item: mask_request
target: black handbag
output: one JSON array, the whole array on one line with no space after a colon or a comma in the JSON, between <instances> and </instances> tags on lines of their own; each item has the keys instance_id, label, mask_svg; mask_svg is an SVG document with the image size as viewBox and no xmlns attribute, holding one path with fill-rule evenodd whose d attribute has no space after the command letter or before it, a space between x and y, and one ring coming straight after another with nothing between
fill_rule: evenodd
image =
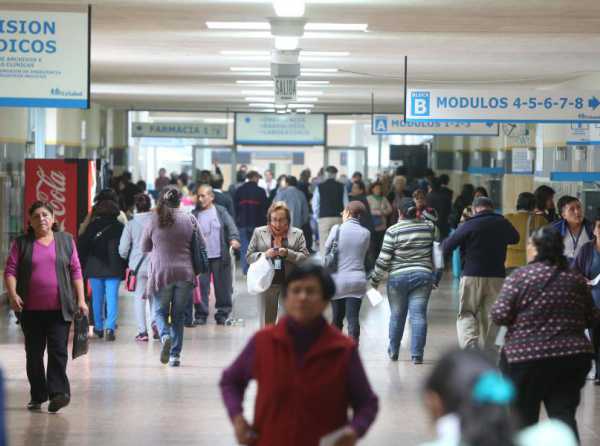
<instances>
[{"instance_id":1,"label":"black handbag","mask_svg":"<svg viewBox=\"0 0 600 446\"><path fill-rule=\"evenodd\" d=\"M75 359L88 353L88 336L89 324L87 316L77 312L74 317L74 334L72 352L72 359Z\"/></svg>"},{"instance_id":2,"label":"black handbag","mask_svg":"<svg viewBox=\"0 0 600 446\"><path fill-rule=\"evenodd\" d=\"M197 223L196 218L192 216L193 222L193 231L191 243L191 252L193 269L196 276L198 275L207 273L209 270L209 264L206 249L200 234L200 229Z\"/></svg>"},{"instance_id":3,"label":"black handbag","mask_svg":"<svg viewBox=\"0 0 600 446\"><path fill-rule=\"evenodd\" d=\"M340 230L341 225L338 225L336 232L335 238L326 253L323 259L323 265L328 271L332 273L337 271L338 267L338 260L339 254L338 250Z\"/></svg>"}]
</instances>

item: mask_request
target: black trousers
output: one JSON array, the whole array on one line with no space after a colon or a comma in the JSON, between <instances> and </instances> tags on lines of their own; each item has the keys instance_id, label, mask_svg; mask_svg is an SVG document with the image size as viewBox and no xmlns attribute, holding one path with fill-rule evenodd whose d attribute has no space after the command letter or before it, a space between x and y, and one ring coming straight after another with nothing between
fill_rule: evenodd
<instances>
[{"instance_id":1,"label":"black trousers","mask_svg":"<svg viewBox=\"0 0 600 446\"><path fill-rule=\"evenodd\" d=\"M517 389L516 409L519 413L522 428L534 425L538 422L541 404L543 403L550 418L555 418L564 422L572 428L579 440L579 435L575 415L580 402L580 393L591 367L591 356L582 354L557 358L509 364L508 369L508 375L513 381Z\"/></svg>"},{"instance_id":2,"label":"black trousers","mask_svg":"<svg viewBox=\"0 0 600 446\"><path fill-rule=\"evenodd\" d=\"M594 351L595 373L595 379L598 380L600 379L600 322L595 322L593 327L590 331L591 339L593 345Z\"/></svg>"},{"instance_id":3,"label":"black trousers","mask_svg":"<svg viewBox=\"0 0 600 446\"><path fill-rule=\"evenodd\" d=\"M342 331L344 318L346 318L348 322L348 335L354 339L358 343L360 335L360 330L359 315L362 302L362 299L354 298L344 298L340 299L336 299L331 301L333 317L333 325Z\"/></svg>"},{"instance_id":4,"label":"black trousers","mask_svg":"<svg viewBox=\"0 0 600 446\"><path fill-rule=\"evenodd\" d=\"M44 402L58 393L70 395L70 386L66 371L68 356L68 341L70 326L70 322L65 322L60 311L22 311L22 326L25 336L26 368L31 390L31 400L37 402ZM44 365L44 354L47 347L48 353L47 372Z\"/></svg>"}]
</instances>

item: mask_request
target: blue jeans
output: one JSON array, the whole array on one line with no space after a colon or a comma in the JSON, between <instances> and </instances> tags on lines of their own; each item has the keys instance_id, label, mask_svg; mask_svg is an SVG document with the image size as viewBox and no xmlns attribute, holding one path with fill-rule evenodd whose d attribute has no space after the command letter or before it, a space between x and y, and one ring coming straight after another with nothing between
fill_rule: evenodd
<instances>
[{"instance_id":1,"label":"blue jeans","mask_svg":"<svg viewBox=\"0 0 600 446\"><path fill-rule=\"evenodd\" d=\"M116 277L114 278L90 278L90 283L92 291L92 301L94 316L94 324L95 330L100 331L107 329L115 330L118 316L118 292L121 279ZM106 301L106 320L104 309Z\"/></svg>"},{"instance_id":2,"label":"blue jeans","mask_svg":"<svg viewBox=\"0 0 600 446\"><path fill-rule=\"evenodd\" d=\"M427 330L427 306L433 283L433 277L432 272L418 271L416 272L401 273L390 276L387 286L388 298L391 311L389 329L390 352L397 354L399 351L407 316L410 315L411 333L411 356L422 358L426 342Z\"/></svg>"},{"instance_id":3,"label":"blue jeans","mask_svg":"<svg viewBox=\"0 0 600 446\"><path fill-rule=\"evenodd\" d=\"M239 229L241 245L241 250L240 254L241 260L241 264L244 274L247 274L248 268L249 266L246 257L249 245L251 239L255 228L251 227L241 227L237 229Z\"/></svg>"},{"instance_id":4,"label":"blue jeans","mask_svg":"<svg viewBox=\"0 0 600 446\"><path fill-rule=\"evenodd\" d=\"M192 282L180 281L168 285L161 289L154 298L155 320L161 339L165 336L170 336L172 341L170 355L172 357L179 357L182 349L184 326L184 316L187 308L191 305L192 299L192 292L194 284ZM171 323L169 326L168 319L170 313L171 319Z\"/></svg>"}]
</instances>

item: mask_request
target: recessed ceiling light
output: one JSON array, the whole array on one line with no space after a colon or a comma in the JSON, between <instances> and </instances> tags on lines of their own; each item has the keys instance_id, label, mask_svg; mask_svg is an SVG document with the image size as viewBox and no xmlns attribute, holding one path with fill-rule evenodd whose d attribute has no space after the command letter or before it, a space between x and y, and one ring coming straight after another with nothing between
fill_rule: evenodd
<instances>
[{"instance_id":1,"label":"recessed ceiling light","mask_svg":"<svg viewBox=\"0 0 600 446\"><path fill-rule=\"evenodd\" d=\"M313 88L317 87L318 88L325 87L330 85L330 81L323 80L317 81L312 81L306 80L300 81L300 79L297 83L298 86L301 86L307 88Z\"/></svg>"},{"instance_id":2,"label":"recessed ceiling light","mask_svg":"<svg viewBox=\"0 0 600 446\"><path fill-rule=\"evenodd\" d=\"M249 107L258 108L274 108L274 104L272 103L249 103L248 105Z\"/></svg>"},{"instance_id":3,"label":"recessed ceiling light","mask_svg":"<svg viewBox=\"0 0 600 446\"><path fill-rule=\"evenodd\" d=\"M288 103L288 108L312 108L316 105L312 104L298 103L290 103L289 105Z\"/></svg>"},{"instance_id":4,"label":"recessed ceiling light","mask_svg":"<svg viewBox=\"0 0 600 446\"><path fill-rule=\"evenodd\" d=\"M276 14L280 17L302 17L305 12L305 0L273 0L273 6Z\"/></svg>"},{"instance_id":5,"label":"recessed ceiling light","mask_svg":"<svg viewBox=\"0 0 600 446\"><path fill-rule=\"evenodd\" d=\"M271 80L237 80L236 82L237 84L246 85L252 85L269 86L273 86L275 83Z\"/></svg>"},{"instance_id":6,"label":"recessed ceiling light","mask_svg":"<svg viewBox=\"0 0 600 446\"><path fill-rule=\"evenodd\" d=\"M352 31L367 32L368 28L368 24L355 24L333 23L307 23L305 26L305 31Z\"/></svg>"},{"instance_id":7,"label":"recessed ceiling light","mask_svg":"<svg viewBox=\"0 0 600 446\"><path fill-rule=\"evenodd\" d=\"M275 48L278 50L294 50L298 48L299 42L299 38L294 36L275 36Z\"/></svg>"},{"instance_id":8,"label":"recessed ceiling light","mask_svg":"<svg viewBox=\"0 0 600 446\"><path fill-rule=\"evenodd\" d=\"M327 51L306 51L302 50L300 54L300 57L343 57L351 56L349 55L352 53L343 51L338 52L334 51L329 52Z\"/></svg>"},{"instance_id":9,"label":"recessed ceiling light","mask_svg":"<svg viewBox=\"0 0 600 446\"><path fill-rule=\"evenodd\" d=\"M265 89L267 90L242 90L240 94L251 96L274 96L273 91ZM319 96L323 95L323 91L298 91L296 95L300 97L303 96Z\"/></svg>"},{"instance_id":10,"label":"recessed ceiling light","mask_svg":"<svg viewBox=\"0 0 600 446\"><path fill-rule=\"evenodd\" d=\"M224 22L210 21L205 23L208 29L213 29L236 30L270 30L270 24L267 22Z\"/></svg>"}]
</instances>

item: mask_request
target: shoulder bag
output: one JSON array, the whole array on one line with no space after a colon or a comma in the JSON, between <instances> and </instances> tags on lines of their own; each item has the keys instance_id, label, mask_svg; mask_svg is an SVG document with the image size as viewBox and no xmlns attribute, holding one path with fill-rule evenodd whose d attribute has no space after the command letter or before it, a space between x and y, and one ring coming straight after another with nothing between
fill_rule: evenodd
<instances>
[{"instance_id":1,"label":"shoulder bag","mask_svg":"<svg viewBox=\"0 0 600 446\"><path fill-rule=\"evenodd\" d=\"M133 292L136 290L137 282L137 275L142 264L146 258L146 254L144 254L136 266L135 270L127 269L125 279L125 286L128 291Z\"/></svg>"},{"instance_id":2,"label":"shoulder bag","mask_svg":"<svg viewBox=\"0 0 600 446\"><path fill-rule=\"evenodd\" d=\"M338 225L336 232L335 238L326 253L323 259L323 266L327 269L332 273L337 271L338 267L339 247L339 241L340 229L341 225Z\"/></svg>"},{"instance_id":3,"label":"shoulder bag","mask_svg":"<svg viewBox=\"0 0 600 446\"><path fill-rule=\"evenodd\" d=\"M198 275L207 273L209 269L209 264L206 249L201 237L200 230L197 222L196 217L192 216L193 230L191 244L191 253L193 269L196 276Z\"/></svg>"}]
</instances>

